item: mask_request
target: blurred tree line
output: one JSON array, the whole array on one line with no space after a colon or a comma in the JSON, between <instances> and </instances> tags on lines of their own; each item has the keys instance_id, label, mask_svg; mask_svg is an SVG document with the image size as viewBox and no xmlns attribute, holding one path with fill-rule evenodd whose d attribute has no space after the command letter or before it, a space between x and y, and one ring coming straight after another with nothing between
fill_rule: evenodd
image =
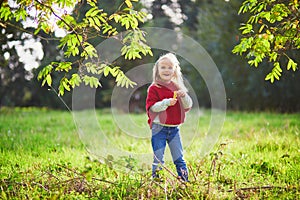
<instances>
[{"instance_id":1,"label":"blurred tree line","mask_svg":"<svg viewBox=\"0 0 300 200\"><path fill-rule=\"evenodd\" d=\"M211 56L222 75L227 95L227 109L242 110L267 110L285 112L295 112L300 110L300 88L298 87L300 82L299 71L289 72L279 81L272 83L265 81L265 74L273 68L266 61L260 69L248 65L246 60L231 53L233 48L238 43L240 36L239 26L245 16L237 14L243 0L232 0L228 1L220 0L156 0L152 1L144 1L137 5L148 13L149 18L143 27L162 27L179 30L191 37L202 45ZM40 70L52 61L58 61L62 60L61 52L57 49L58 41L46 35L42 35L45 39L35 38L42 43L44 56L40 63L40 67L29 72L24 69L24 64L20 61L15 46L8 44L14 41L20 41L24 45L24 30L17 29L13 26L0 27L0 39L1 43L0 54L0 106L44 106L59 109L66 109L67 106L71 108L72 100L72 91L59 98L54 88L59 84L53 76L53 88L41 87L41 83L37 81L37 75ZM210 97L204 82L200 75L196 73L194 68L182 58L181 65L185 78L189 81L197 95L200 107L210 108ZM111 95L115 83L114 79L100 80L102 87L97 89L95 105L98 108L110 107ZM116 62L121 64L125 72L135 66L147 63L153 63L163 51L155 50L153 57L147 56L140 60L129 61L119 58ZM147 85L137 89L132 98L131 111L143 111ZM100 3L114 10L118 3L111 1L101 1ZM300 52L293 52L296 62L300 63ZM102 42L104 38L95 38L92 42L96 44Z\"/></svg>"}]
</instances>

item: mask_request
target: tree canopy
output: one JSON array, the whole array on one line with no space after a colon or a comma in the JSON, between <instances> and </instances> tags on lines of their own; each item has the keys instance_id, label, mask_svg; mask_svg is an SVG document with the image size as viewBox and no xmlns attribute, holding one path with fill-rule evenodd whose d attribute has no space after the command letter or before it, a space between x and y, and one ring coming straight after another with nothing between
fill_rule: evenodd
<instances>
[{"instance_id":1,"label":"tree canopy","mask_svg":"<svg viewBox=\"0 0 300 200\"><path fill-rule=\"evenodd\" d=\"M152 55L151 49L146 43L143 32L140 30L139 25L144 22L145 14L134 9L133 3L138 0L125 0L121 2L117 10L111 13L106 10L108 8L101 8L101 2L99 6L96 0L87 0L87 3L88 9L82 17L80 11L85 1L62 0L38 1L25 0L23 1L3 1L0 10L1 27L7 27L13 22L33 20L36 24L35 30L31 33L37 35L42 32L50 35L54 33L56 26L65 32L65 36L60 39L58 47L63 50L64 59L61 61L53 61L42 69L37 78L42 81L42 85L52 85L52 76L55 71L65 75L60 79L59 90L59 94L63 95L65 90L69 91L83 82L85 84L95 88L101 86L98 76L102 74L107 77L109 73L114 77L118 85L128 87L136 84L127 78L119 66L113 66L112 64L100 59L97 50L90 40L96 37L100 37L105 38L114 37L119 40L122 44L121 54L127 59L132 60L148 54ZM127 31L125 37L118 37L118 33Z\"/></svg>"},{"instance_id":2,"label":"tree canopy","mask_svg":"<svg viewBox=\"0 0 300 200\"><path fill-rule=\"evenodd\" d=\"M300 49L300 11L298 0L283 1L267 0L260 1L256 0L245 0L240 8L239 13L247 13L249 16L247 22L242 24L240 28L244 36L238 45L233 49L233 53L245 56L251 66L257 67L265 60L268 62L273 64L273 69L269 72L265 78L265 80L269 80L273 83L275 79L279 80L284 68L287 70L291 70L296 71L298 65L293 56L293 51Z\"/></svg>"}]
</instances>

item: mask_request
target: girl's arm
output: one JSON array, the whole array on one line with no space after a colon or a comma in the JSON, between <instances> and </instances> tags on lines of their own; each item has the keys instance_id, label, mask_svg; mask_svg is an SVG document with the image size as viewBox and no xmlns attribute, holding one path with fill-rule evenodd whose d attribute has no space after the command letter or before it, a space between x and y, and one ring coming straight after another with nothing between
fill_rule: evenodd
<instances>
[{"instance_id":1,"label":"girl's arm","mask_svg":"<svg viewBox=\"0 0 300 200\"><path fill-rule=\"evenodd\" d=\"M188 93L182 90L178 90L177 92L177 96L181 99L182 105L184 109L189 109L191 108L193 103L191 97L187 94Z\"/></svg>"},{"instance_id":2,"label":"girl's arm","mask_svg":"<svg viewBox=\"0 0 300 200\"><path fill-rule=\"evenodd\" d=\"M169 99L165 99L161 101L157 102L150 108L152 112L161 112L166 110L170 105L174 105L176 103L176 99L170 98Z\"/></svg>"},{"instance_id":3,"label":"girl's arm","mask_svg":"<svg viewBox=\"0 0 300 200\"><path fill-rule=\"evenodd\" d=\"M188 109L191 108L193 103L191 98L186 92L185 96L181 97L182 105L184 109Z\"/></svg>"}]
</instances>

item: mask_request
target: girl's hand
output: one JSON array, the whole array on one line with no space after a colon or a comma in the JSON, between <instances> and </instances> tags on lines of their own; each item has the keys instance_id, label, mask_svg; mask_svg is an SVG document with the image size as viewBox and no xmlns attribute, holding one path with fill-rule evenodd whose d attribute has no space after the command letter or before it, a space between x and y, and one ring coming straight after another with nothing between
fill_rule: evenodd
<instances>
[{"instance_id":1,"label":"girl's hand","mask_svg":"<svg viewBox=\"0 0 300 200\"><path fill-rule=\"evenodd\" d=\"M176 104L177 100L178 99L170 98L169 97L170 103L169 107L170 106L172 106Z\"/></svg>"},{"instance_id":2,"label":"girl's hand","mask_svg":"<svg viewBox=\"0 0 300 200\"><path fill-rule=\"evenodd\" d=\"M177 96L180 97L185 97L186 94L187 93L182 90L178 90L177 92Z\"/></svg>"}]
</instances>

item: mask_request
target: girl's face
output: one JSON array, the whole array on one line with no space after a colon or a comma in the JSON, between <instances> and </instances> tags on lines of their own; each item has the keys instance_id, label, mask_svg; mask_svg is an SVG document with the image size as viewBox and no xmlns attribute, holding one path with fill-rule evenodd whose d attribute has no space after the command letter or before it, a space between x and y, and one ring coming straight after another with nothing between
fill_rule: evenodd
<instances>
[{"instance_id":1,"label":"girl's face","mask_svg":"<svg viewBox=\"0 0 300 200\"><path fill-rule=\"evenodd\" d=\"M165 82L169 83L173 77L175 73L175 67L174 67L172 62L169 61L169 59L162 59L158 64L158 74L161 80Z\"/></svg>"}]
</instances>

